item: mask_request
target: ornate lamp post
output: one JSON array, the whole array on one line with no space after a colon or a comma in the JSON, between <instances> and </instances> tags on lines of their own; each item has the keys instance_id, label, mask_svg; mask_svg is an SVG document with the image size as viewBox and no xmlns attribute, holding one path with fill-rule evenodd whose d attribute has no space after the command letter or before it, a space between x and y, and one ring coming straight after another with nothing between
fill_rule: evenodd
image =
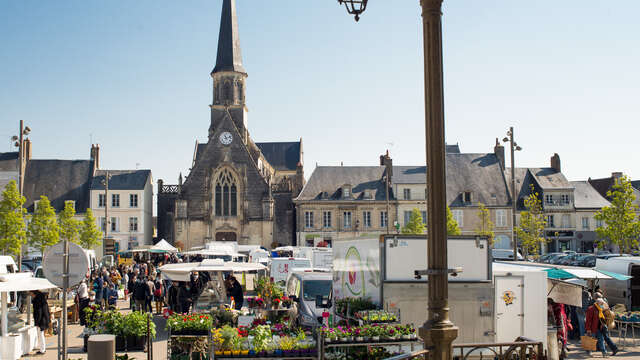
<instances>
[{"instance_id":1,"label":"ornate lamp post","mask_svg":"<svg viewBox=\"0 0 640 360\"><path fill-rule=\"evenodd\" d=\"M18 154L19 164L18 168L19 174L18 184L19 192L20 196L23 196L24 176L26 166L25 145L26 140L25 137L30 133L31 129L27 126L24 125L24 120L20 120L19 131L19 135L14 135L11 139L16 142L14 144L18 149ZM18 257L18 271L21 271L22 263L22 245Z\"/></svg>"},{"instance_id":2,"label":"ornate lamp post","mask_svg":"<svg viewBox=\"0 0 640 360\"><path fill-rule=\"evenodd\" d=\"M517 243L515 234L516 218L516 208L518 196L516 193L515 182L515 166L514 155L515 151L521 151L522 149L514 140L514 129L512 126L507 132L507 137L503 138L503 142L510 142L511 168L511 183L512 205L512 224L511 229L513 245L513 257L514 261L518 261L517 252Z\"/></svg>"},{"instance_id":3,"label":"ornate lamp post","mask_svg":"<svg viewBox=\"0 0 640 360\"><path fill-rule=\"evenodd\" d=\"M431 360L452 360L452 342L457 336L458 330L449 319L448 286L447 245L445 167L443 77L442 44L442 0L419 0L422 8L424 46L425 110L427 174L428 242L427 247L428 269L428 319L420 329L420 335L431 352ZM349 13L356 15L356 22L366 7L366 1L339 0L340 5L344 3Z\"/></svg>"}]
</instances>

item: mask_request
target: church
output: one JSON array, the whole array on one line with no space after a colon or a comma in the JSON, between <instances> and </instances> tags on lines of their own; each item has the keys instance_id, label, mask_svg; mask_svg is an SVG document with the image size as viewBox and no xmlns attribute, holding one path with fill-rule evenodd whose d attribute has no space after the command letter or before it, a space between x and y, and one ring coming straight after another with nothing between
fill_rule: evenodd
<instances>
[{"instance_id":1,"label":"church","mask_svg":"<svg viewBox=\"0 0 640 360\"><path fill-rule=\"evenodd\" d=\"M262 245L268 248L281 245L290 245L295 242L296 226L295 207L292 200L299 194L304 185L302 140L291 142L254 142L250 136L247 119L246 86L247 73L243 66L239 37L235 0L223 0L216 63L211 75L213 82L213 97L211 107L211 120L206 144L196 142L190 172L183 181L181 174L177 185L166 185L162 180L158 180L157 221L158 238L182 245L186 249L203 245L211 241L236 241L240 244Z\"/></svg>"}]
</instances>

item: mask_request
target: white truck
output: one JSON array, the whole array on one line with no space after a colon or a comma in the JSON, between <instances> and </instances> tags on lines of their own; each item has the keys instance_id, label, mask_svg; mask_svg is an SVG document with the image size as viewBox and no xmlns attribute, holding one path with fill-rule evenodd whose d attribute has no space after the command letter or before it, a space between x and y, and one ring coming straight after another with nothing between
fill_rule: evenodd
<instances>
[{"instance_id":1,"label":"white truck","mask_svg":"<svg viewBox=\"0 0 640 360\"><path fill-rule=\"evenodd\" d=\"M311 262L311 267L315 269L331 269L333 265L333 251L331 248L319 247L293 247L293 258L308 258Z\"/></svg>"},{"instance_id":2,"label":"white truck","mask_svg":"<svg viewBox=\"0 0 640 360\"><path fill-rule=\"evenodd\" d=\"M511 271L505 272L499 269L494 275L490 247L486 238L471 236L453 236L448 239L448 268L462 267L463 271L455 276L449 274L449 295L450 319L460 328L456 343L493 343L497 341L513 341L520 335L546 343L546 274L542 269L524 270L516 266ZM415 270L427 270L427 236L399 235L384 235L377 238L362 238L334 241L333 299L349 297L368 297L384 309L399 313L402 323L422 324L427 318L428 284L426 275L416 280ZM513 291L512 304L507 305L503 298L505 291ZM532 289L524 294L517 293L528 287ZM502 327L505 322L512 322L511 327ZM527 283L523 288L517 286Z\"/></svg>"},{"instance_id":3,"label":"white truck","mask_svg":"<svg viewBox=\"0 0 640 360\"><path fill-rule=\"evenodd\" d=\"M271 262L269 266L270 276L271 280L275 283L283 287L285 286L285 283L289 275L292 270L297 268L302 269L307 269L311 267L311 262L309 259L289 257L277 257L271 259Z\"/></svg>"},{"instance_id":4,"label":"white truck","mask_svg":"<svg viewBox=\"0 0 640 360\"><path fill-rule=\"evenodd\" d=\"M613 258L596 260L596 269L617 273L624 275L631 276L631 279L624 281L612 279L612 280L599 279L599 285L604 292L604 296L608 301L610 305L620 304L624 304L628 310L635 311L640 310L640 257L615 257Z\"/></svg>"}]
</instances>

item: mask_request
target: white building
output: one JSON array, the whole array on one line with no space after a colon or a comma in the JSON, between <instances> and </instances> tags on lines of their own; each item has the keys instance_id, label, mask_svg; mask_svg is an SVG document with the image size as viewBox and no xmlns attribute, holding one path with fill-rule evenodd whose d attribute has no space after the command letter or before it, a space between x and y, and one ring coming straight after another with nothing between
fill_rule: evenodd
<instances>
[{"instance_id":1,"label":"white building","mask_svg":"<svg viewBox=\"0 0 640 360\"><path fill-rule=\"evenodd\" d=\"M153 195L153 188L151 170L97 170L92 180L90 201L91 207L99 227L105 232L105 224L109 225L107 235L115 239L119 250L133 249L145 245L152 245L153 233L153 217L152 213ZM105 192L105 176L108 172L109 181L108 198ZM109 219L105 223L105 210L107 210Z\"/></svg>"}]
</instances>

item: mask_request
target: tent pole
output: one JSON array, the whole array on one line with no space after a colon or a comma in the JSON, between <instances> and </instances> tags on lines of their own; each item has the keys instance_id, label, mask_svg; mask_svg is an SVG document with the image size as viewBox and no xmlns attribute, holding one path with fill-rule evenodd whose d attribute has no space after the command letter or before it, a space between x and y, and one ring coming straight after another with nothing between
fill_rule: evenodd
<instances>
[{"instance_id":1,"label":"tent pole","mask_svg":"<svg viewBox=\"0 0 640 360\"><path fill-rule=\"evenodd\" d=\"M7 296L8 292L1 292L0 294L1 298L2 322L2 337L7 337L8 335L8 312L7 301L8 303Z\"/></svg>"}]
</instances>

